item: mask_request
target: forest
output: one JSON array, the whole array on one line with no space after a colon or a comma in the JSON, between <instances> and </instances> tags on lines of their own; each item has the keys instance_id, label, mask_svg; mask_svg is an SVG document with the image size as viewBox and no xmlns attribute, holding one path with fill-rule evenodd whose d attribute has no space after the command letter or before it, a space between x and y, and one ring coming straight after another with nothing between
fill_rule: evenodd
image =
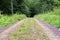
<instances>
[{"instance_id":1,"label":"forest","mask_svg":"<svg viewBox=\"0 0 60 40\"><path fill-rule=\"evenodd\" d=\"M37 14L46 12L51 11L52 11L56 8L59 8L60 4L60 0L0 0L0 8L1 14L6 14L11 15L12 14L11 10L13 10L13 14L17 13L16 12L24 14L29 17L31 17Z\"/></svg>"},{"instance_id":2,"label":"forest","mask_svg":"<svg viewBox=\"0 0 60 40\"><path fill-rule=\"evenodd\" d=\"M11 16L12 15L13 16L15 13L17 17L17 14L23 14L24 15L24 17L36 17L36 18L42 19L48 23L53 25L53 26L55 26L55 27L60 27L60 23L59 22L60 22L59 20L60 20L60 11L59 10L60 10L60 0L0 0L0 21L4 19L5 20L4 18L5 18L5 15L8 16L10 15ZM1 25L1 24L4 24L2 23L0 24ZM55 21L57 21L56 23ZM41 14L39 15L39 14ZM40 15L42 15L40 16ZM35 16L36 15L36 16ZM19 16L18 16L19 17ZM55 19L56 19L56 20ZM55 21L54 21L55 20Z\"/></svg>"},{"instance_id":3,"label":"forest","mask_svg":"<svg viewBox=\"0 0 60 40\"><path fill-rule=\"evenodd\" d=\"M0 0L0 40L60 40L60 0Z\"/></svg>"},{"instance_id":4,"label":"forest","mask_svg":"<svg viewBox=\"0 0 60 40\"><path fill-rule=\"evenodd\" d=\"M2 26L3 25L4 26L4 25L6 26L7 24L10 24L10 21L13 21L14 18L15 20L19 20L19 18L34 17L34 18L37 18L42 20L58 28L60 28L60 21L59 20L60 20L60 11L59 11L60 10L60 0L0 0L0 26ZM8 19L8 22L6 21ZM2 22L1 22L2 19ZM20 15L22 15L20 16ZM21 17L22 16L22 17ZM11 20L12 19L12 20Z\"/></svg>"}]
</instances>

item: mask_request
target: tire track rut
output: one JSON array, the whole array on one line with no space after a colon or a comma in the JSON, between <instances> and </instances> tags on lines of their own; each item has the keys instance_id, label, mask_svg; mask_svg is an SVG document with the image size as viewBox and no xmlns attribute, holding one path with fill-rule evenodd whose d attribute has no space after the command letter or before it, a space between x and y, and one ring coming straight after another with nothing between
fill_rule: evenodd
<instances>
[{"instance_id":1,"label":"tire track rut","mask_svg":"<svg viewBox=\"0 0 60 40\"><path fill-rule=\"evenodd\" d=\"M30 26L28 26L31 29L30 33L28 35L26 35L23 32L18 36L18 40L49 40L48 36L44 32L42 32L42 29L39 27L39 25L37 24L36 21L34 21L34 19L32 17L29 22L30 22ZM26 37L27 36L27 37Z\"/></svg>"},{"instance_id":2,"label":"tire track rut","mask_svg":"<svg viewBox=\"0 0 60 40\"><path fill-rule=\"evenodd\" d=\"M25 19L20 21L19 21L5 30L4 31L0 33L0 40L8 40L8 36L18 29L20 27L18 26L22 24L21 23L25 21Z\"/></svg>"},{"instance_id":3,"label":"tire track rut","mask_svg":"<svg viewBox=\"0 0 60 40\"><path fill-rule=\"evenodd\" d=\"M60 40L60 31L56 28L54 28L48 24L47 24L40 20L36 19L34 20L40 25L44 32L45 33L47 34L50 39L51 40Z\"/></svg>"}]
</instances>

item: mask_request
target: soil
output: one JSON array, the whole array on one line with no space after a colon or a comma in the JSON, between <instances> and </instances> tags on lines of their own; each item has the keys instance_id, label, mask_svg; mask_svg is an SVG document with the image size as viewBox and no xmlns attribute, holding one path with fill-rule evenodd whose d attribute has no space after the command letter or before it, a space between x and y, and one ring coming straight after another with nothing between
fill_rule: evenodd
<instances>
[{"instance_id":1,"label":"soil","mask_svg":"<svg viewBox=\"0 0 60 40\"><path fill-rule=\"evenodd\" d=\"M24 20L19 21L12 25L0 32L0 40L7 40L8 36L10 35L19 28L20 24L24 21L25 21L25 18Z\"/></svg>"},{"instance_id":2,"label":"soil","mask_svg":"<svg viewBox=\"0 0 60 40\"><path fill-rule=\"evenodd\" d=\"M19 38L14 40L60 40L60 30L56 28L55 28L48 24L38 19L32 18L31 17L30 22L29 26L28 26L31 30L29 34L24 34L24 32L20 32L20 34L16 37ZM23 20L17 22L12 25L2 29L0 29L0 40L13 40L8 38L11 37L12 33L19 29L21 26L20 25L27 19L23 19Z\"/></svg>"},{"instance_id":3,"label":"soil","mask_svg":"<svg viewBox=\"0 0 60 40\"><path fill-rule=\"evenodd\" d=\"M41 20L37 19L34 20L38 22L37 23L42 27L40 28L43 28L44 33L46 33L50 39L51 40L60 40L60 32L58 28L55 28L50 25L46 23Z\"/></svg>"}]
</instances>

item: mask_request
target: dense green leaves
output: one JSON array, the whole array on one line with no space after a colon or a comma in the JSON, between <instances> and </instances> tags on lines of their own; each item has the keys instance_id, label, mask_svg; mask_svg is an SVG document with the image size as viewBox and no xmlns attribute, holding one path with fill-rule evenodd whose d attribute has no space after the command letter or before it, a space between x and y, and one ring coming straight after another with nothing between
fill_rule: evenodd
<instances>
[{"instance_id":1,"label":"dense green leaves","mask_svg":"<svg viewBox=\"0 0 60 40\"><path fill-rule=\"evenodd\" d=\"M55 8L60 6L60 0L13 0L13 4L14 8L13 6L14 14L16 11L21 12L26 15L28 16L32 16L33 14L33 16L38 13L43 13L44 12L53 10ZM11 14L11 0L0 0L0 11L3 11L4 14Z\"/></svg>"},{"instance_id":2,"label":"dense green leaves","mask_svg":"<svg viewBox=\"0 0 60 40\"><path fill-rule=\"evenodd\" d=\"M13 23L18 21L26 17L25 15L24 15L15 14L11 16L5 15L0 15L0 28L6 27L8 25L14 24Z\"/></svg>"},{"instance_id":3,"label":"dense green leaves","mask_svg":"<svg viewBox=\"0 0 60 40\"><path fill-rule=\"evenodd\" d=\"M46 13L45 13L38 15L34 16L37 18L44 21L49 24L57 28L60 28L60 10L59 12L60 8L58 9L54 9L56 10Z\"/></svg>"}]
</instances>

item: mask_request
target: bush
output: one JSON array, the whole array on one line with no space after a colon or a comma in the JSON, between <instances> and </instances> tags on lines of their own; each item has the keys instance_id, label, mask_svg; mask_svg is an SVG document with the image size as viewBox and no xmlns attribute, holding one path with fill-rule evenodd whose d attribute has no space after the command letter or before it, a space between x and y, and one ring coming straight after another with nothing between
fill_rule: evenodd
<instances>
[{"instance_id":1,"label":"bush","mask_svg":"<svg viewBox=\"0 0 60 40\"><path fill-rule=\"evenodd\" d=\"M52 25L57 28L60 28L60 10L59 12L60 9L55 9L55 10L50 12L38 15L35 16L35 17L44 21Z\"/></svg>"},{"instance_id":2,"label":"bush","mask_svg":"<svg viewBox=\"0 0 60 40\"><path fill-rule=\"evenodd\" d=\"M25 18L25 15L20 14L22 15L15 14L13 15L9 15L11 16L5 15L0 15L0 28L2 28L8 25L10 25L14 23L14 22L18 22L17 21L22 19Z\"/></svg>"}]
</instances>

